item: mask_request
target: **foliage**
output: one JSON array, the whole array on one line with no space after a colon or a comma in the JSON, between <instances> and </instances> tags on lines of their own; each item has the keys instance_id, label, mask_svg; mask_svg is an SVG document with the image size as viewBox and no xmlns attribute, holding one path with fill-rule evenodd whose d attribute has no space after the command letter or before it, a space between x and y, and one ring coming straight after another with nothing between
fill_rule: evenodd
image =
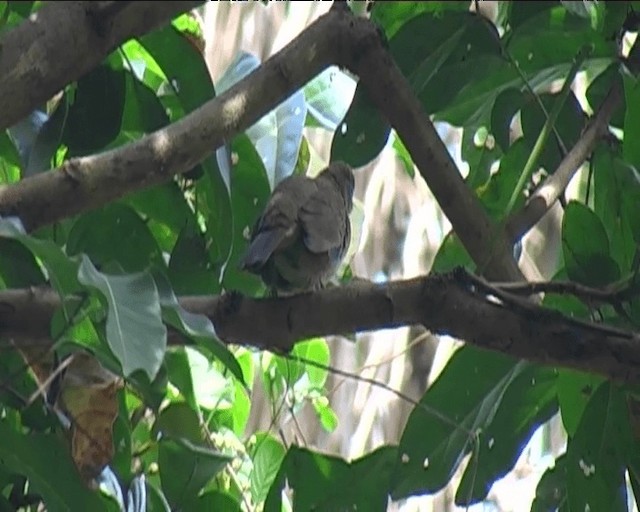
<instances>
[{"instance_id":1,"label":"foliage","mask_svg":"<svg viewBox=\"0 0 640 512\"><path fill-rule=\"evenodd\" d=\"M483 501L494 481L508 472L537 428L559 412L568 435L567 451L542 478L532 510L627 510L627 471L634 494L640 489L640 446L629 410L636 392L579 372L536 365L468 347L459 350L413 410L398 446L384 446L352 462L294 446L287 447L270 434L245 432L254 377L258 373L275 408L287 402L294 413L309 402L323 428L331 432L338 420L324 390L330 349L322 338L300 342L293 351L299 360L222 345L208 319L189 314L179 306L176 295L220 293L225 288L256 296L264 291L258 280L236 269L247 242L246 233L278 179L309 166L304 126L320 126L335 132L331 156L358 166L372 161L387 144L391 130L359 85L350 106L345 103L353 84L343 72L331 68L248 130L183 176L28 235L13 218L0 222L0 283L4 289L50 284L61 296L81 299L66 303L51 328L61 355L81 347L94 353L105 366L128 380L118 395L120 414L114 425L112 496L130 488L129 501L145 492L148 510L234 510L263 503L265 511L282 509L285 484L295 492L295 510L383 510L388 501L437 491L448 484L461 462L470 454L455 498L458 505ZM545 174L552 173L614 83L623 86L625 103L611 123L625 136L600 143L589 163L589 173L576 200L567 203L562 228L562 270L557 274L586 285L605 286L636 275L640 237L640 148L640 84L619 60L616 40L633 2L590 3L580 10L571 2L502 2L499 7L497 26L468 10L468 2L377 2L370 15L387 36L389 50L433 119L462 128L462 155L469 167L467 183L497 222L523 203L534 179L522 173L551 111L557 111L552 133L536 157ZM68 158L122 146L185 116L216 94L201 54L192 43L193 25L183 16L171 25L123 44L98 67L0 136L0 181L7 185L44 171ZM0 361L0 510L44 501L50 510L119 510L116 500L87 490L72 464L60 420L37 392L37 385L18 356L4 354ZM441 245L433 269L441 271L472 263L452 232ZM1 2L0 30L10 30L40 5L32 2ZM570 91L564 96L554 91L576 65L588 75L587 106ZM624 312L603 308L597 312L601 320L634 328L640 321L640 309L634 300ZM259 64L253 55L240 55L225 76L225 88ZM593 312L556 298L549 305L567 313L588 318ZM167 348L167 325L183 334L193 345ZM407 169L413 172L409 155L395 135L393 144Z\"/></svg>"}]
</instances>

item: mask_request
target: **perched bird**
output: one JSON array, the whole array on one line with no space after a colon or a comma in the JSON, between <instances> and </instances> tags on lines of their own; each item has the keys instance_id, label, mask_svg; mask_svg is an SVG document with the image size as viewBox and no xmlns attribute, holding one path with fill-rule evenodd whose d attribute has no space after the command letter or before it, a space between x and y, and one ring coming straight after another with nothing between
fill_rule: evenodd
<instances>
[{"instance_id":1,"label":"perched bird","mask_svg":"<svg viewBox=\"0 0 640 512\"><path fill-rule=\"evenodd\" d=\"M349 214L352 208L354 180L351 168L343 162L333 162L314 179L298 175L287 177L276 186L264 210L254 227L250 244L240 264L240 268L259 275L274 295L289 295L321 288L331 279L345 255L350 241L350 229Z\"/></svg>"}]
</instances>

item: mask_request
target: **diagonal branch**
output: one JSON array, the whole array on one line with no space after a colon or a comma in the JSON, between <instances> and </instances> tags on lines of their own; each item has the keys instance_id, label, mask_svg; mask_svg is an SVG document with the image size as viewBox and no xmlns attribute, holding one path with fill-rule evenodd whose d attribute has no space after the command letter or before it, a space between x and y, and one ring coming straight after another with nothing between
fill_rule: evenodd
<instances>
[{"instance_id":1,"label":"diagonal branch","mask_svg":"<svg viewBox=\"0 0 640 512\"><path fill-rule=\"evenodd\" d=\"M129 2L103 1L98 2L83 1L79 2L48 2L17 27L0 35L0 113L0 130L11 126L54 95L67 84L79 78L97 65L120 44L133 37L143 34L168 22L176 15L190 10L203 2L193 1L179 1L157 2L143 1Z\"/></svg>"},{"instance_id":2,"label":"diagonal branch","mask_svg":"<svg viewBox=\"0 0 640 512\"><path fill-rule=\"evenodd\" d=\"M336 3L330 12L311 25L296 39L252 73L216 99L210 101L179 121L126 146L100 154L70 160L54 171L27 178L15 184L0 188L0 216L19 216L26 228L30 230L103 205L136 190L171 179L173 175L187 171L227 140L243 131L325 68L336 63L350 69L359 75L377 106L387 117L411 153L413 159L472 258L487 271L488 278L504 280L522 280L506 239L494 225L464 181L426 113L387 50L375 26L366 19L353 17L346 7Z\"/></svg>"},{"instance_id":3,"label":"diagonal branch","mask_svg":"<svg viewBox=\"0 0 640 512\"><path fill-rule=\"evenodd\" d=\"M512 214L506 224L507 235L512 242L517 241L539 221L560 197L579 168L591 154L602 137L608 130L608 124L615 110L620 106L622 99L622 91L620 85L615 85L610 91L594 118L571 150L567 154L553 173L549 175L528 200L522 209Z\"/></svg>"},{"instance_id":4,"label":"diagonal branch","mask_svg":"<svg viewBox=\"0 0 640 512\"><path fill-rule=\"evenodd\" d=\"M435 334L448 334L479 347L535 362L577 369L628 384L640 384L640 335L604 325L577 320L526 301L503 296L496 288L462 271L443 275L434 275L383 284L358 283L282 299L253 299L234 294L217 297L182 297L179 302L187 311L208 316L212 321L219 337L228 343L257 346L279 352L289 351L297 340L333 334L358 332L420 324ZM0 291L0 338L10 340L18 347L40 344L51 345L50 324L53 313L60 304L57 294L50 288ZM172 343L185 343L175 331L171 336Z\"/></svg>"}]
</instances>

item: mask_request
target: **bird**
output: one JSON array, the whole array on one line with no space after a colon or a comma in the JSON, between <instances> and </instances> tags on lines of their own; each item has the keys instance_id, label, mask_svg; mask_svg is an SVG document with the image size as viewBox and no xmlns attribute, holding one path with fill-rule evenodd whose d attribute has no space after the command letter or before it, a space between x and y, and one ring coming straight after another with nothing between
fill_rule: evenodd
<instances>
[{"instance_id":1,"label":"bird","mask_svg":"<svg viewBox=\"0 0 640 512\"><path fill-rule=\"evenodd\" d=\"M354 177L351 167L342 161L336 161L327 166L315 178L299 175L292 175L282 180L274 189L262 213L255 223L248 248L239 263L240 269L259 275L273 297L286 296L317 290L326 286L336 272L346 253L351 235L349 216L353 205Z\"/></svg>"}]
</instances>

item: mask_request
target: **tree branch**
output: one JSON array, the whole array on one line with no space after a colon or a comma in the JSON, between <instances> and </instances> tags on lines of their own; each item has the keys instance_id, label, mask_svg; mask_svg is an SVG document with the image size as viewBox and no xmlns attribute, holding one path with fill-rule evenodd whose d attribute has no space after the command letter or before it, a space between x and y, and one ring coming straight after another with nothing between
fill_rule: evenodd
<instances>
[{"instance_id":1,"label":"tree branch","mask_svg":"<svg viewBox=\"0 0 640 512\"><path fill-rule=\"evenodd\" d=\"M99 64L116 47L127 40L150 31L171 20L175 16L189 10L204 2L186 1L153 2L149 1L121 2L108 1L96 2L48 2L17 27L0 35L0 111L2 115L0 122L0 130L11 126L54 95L67 84L79 78Z\"/></svg>"},{"instance_id":2,"label":"tree branch","mask_svg":"<svg viewBox=\"0 0 640 512\"><path fill-rule=\"evenodd\" d=\"M446 275L434 275L383 284L358 283L282 299L254 299L235 294L218 297L182 297L179 302L188 311L209 316L220 338L226 342L260 347L278 352L289 351L297 340L333 334L358 332L420 324L435 334L447 334L477 346L534 362L571 368L600 375L625 384L640 384L640 340L637 334L598 324L593 324L567 317L556 311L544 308L525 301L515 302L510 298L503 299L493 288L461 270ZM47 288L0 291L0 338L10 340L18 347L52 343L49 332L52 315L60 303L55 291ZM182 343L176 332L171 337L172 343Z\"/></svg>"},{"instance_id":3,"label":"tree branch","mask_svg":"<svg viewBox=\"0 0 640 512\"><path fill-rule=\"evenodd\" d=\"M177 122L126 146L93 156L71 159L54 171L37 175L0 189L0 215L20 217L26 228L30 230L103 205L141 188L162 182L193 167L226 140L243 131L329 65L337 63L357 73L365 84L373 100L398 132L454 229L471 255L491 279L514 280L524 279L511 255L510 247L502 233L496 229L477 199L467 187L426 113L387 50L375 26L367 20L353 17L348 10L337 5L334 9L307 28L301 35L252 73L223 94Z\"/></svg>"},{"instance_id":4,"label":"tree branch","mask_svg":"<svg viewBox=\"0 0 640 512\"><path fill-rule=\"evenodd\" d=\"M622 90L618 83L611 90L589 125L571 150L567 153L555 171L546 178L527 201L523 208L512 215L506 223L506 230L508 238L514 243L533 227L552 206L564 191L579 168L591 154L603 134L607 133L609 121L616 109L620 106L622 99Z\"/></svg>"}]
</instances>

